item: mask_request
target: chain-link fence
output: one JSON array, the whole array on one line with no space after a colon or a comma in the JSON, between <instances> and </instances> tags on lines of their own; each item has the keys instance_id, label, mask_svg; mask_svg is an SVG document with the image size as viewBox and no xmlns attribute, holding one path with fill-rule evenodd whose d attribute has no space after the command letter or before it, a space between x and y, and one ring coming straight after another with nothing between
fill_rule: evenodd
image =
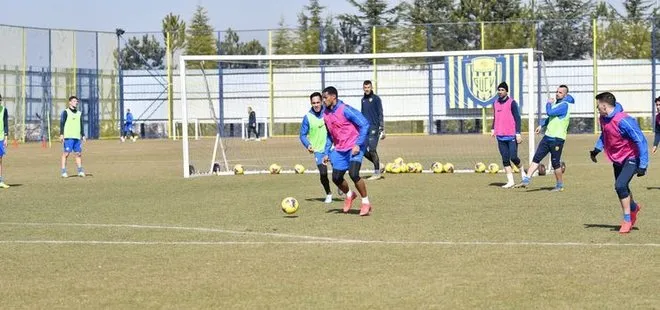
<instances>
[{"instance_id":1,"label":"chain-link fence","mask_svg":"<svg viewBox=\"0 0 660 310\"><path fill-rule=\"evenodd\" d=\"M595 121L594 95L601 91L612 91L630 114L639 118L645 129L651 129L657 85L657 23L650 19L625 20L617 19L585 19L400 25L367 29L351 24L335 24L318 29L230 30L215 32L217 54L336 54L479 50L533 48L539 51L534 62L536 98L526 104L542 105L558 84L567 84L577 103L572 108L572 132L593 132L598 130ZM10 139L18 141L46 141L59 134L59 118L70 95L80 97L85 133L92 138L117 137L129 108L138 124L137 131L147 137L172 137L179 92L173 82L177 74L178 57L186 50L183 42L171 40L162 32L136 33L99 32L0 26L0 37L7 47L0 56L0 93L10 116ZM262 70L255 74L268 76L293 67L306 68L307 75L313 76L314 91L331 84L341 84L357 107L362 79L372 79L377 92L388 92L383 86L398 71L400 80L413 75L415 94L402 90L399 95L384 99L386 121L409 123L394 127L402 133L478 132L487 127L489 108L451 106L448 99L447 59L403 59L390 58L381 60L278 62L270 69L263 63L248 64L224 63L205 70L209 79L218 79L208 96L215 106L224 133L238 135L232 124L241 122L249 105L259 110L259 115L275 125L273 135L295 134L296 126L285 126L292 119L277 109L305 100L304 96L287 96L285 92L302 94L312 89L308 80L304 89L297 89L299 83L259 77L266 92L251 92L250 70ZM399 110L395 101L405 101L403 93L423 101ZM526 81L524 69L521 78Z\"/></svg>"}]
</instances>

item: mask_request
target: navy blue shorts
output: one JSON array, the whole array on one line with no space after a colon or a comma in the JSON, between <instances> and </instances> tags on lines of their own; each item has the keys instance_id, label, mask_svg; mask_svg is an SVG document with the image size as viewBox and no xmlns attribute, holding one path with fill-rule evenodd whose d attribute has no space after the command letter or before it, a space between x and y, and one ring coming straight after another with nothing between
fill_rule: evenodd
<instances>
[{"instance_id":1,"label":"navy blue shorts","mask_svg":"<svg viewBox=\"0 0 660 310\"><path fill-rule=\"evenodd\" d=\"M4 140L0 140L0 157L4 156L6 153L6 151L4 145ZM5 138L6 140L6 137Z\"/></svg>"},{"instance_id":2,"label":"navy blue shorts","mask_svg":"<svg viewBox=\"0 0 660 310\"><path fill-rule=\"evenodd\" d=\"M534 163L539 164L548 153L550 153L552 165L553 169L559 169L561 166L561 157L564 144L565 141L563 139L553 138L549 138L545 135L540 142L536 150L533 160Z\"/></svg>"}]
</instances>

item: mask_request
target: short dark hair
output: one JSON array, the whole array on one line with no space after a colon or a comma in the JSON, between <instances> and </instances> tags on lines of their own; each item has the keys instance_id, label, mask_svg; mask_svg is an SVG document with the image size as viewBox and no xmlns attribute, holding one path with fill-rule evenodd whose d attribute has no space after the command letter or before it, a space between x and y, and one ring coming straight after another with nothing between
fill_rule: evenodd
<instances>
[{"instance_id":1,"label":"short dark hair","mask_svg":"<svg viewBox=\"0 0 660 310\"><path fill-rule=\"evenodd\" d=\"M656 98L655 97L655 102L659 102L660 100L660 96ZM0 98L1 98L1 97L0 96Z\"/></svg>"},{"instance_id":2,"label":"short dark hair","mask_svg":"<svg viewBox=\"0 0 660 310\"><path fill-rule=\"evenodd\" d=\"M68 101L70 101L74 99L79 100L77 96L70 96L68 99Z\"/></svg>"},{"instance_id":3,"label":"short dark hair","mask_svg":"<svg viewBox=\"0 0 660 310\"><path fill-rule=\"evenodd\" d=\"M567 85L563 84L562 84L558 86L560 87L558 88L565 88L567 93L569 92L569 89Z\"/></svg>"},{"instance_id":4,"label":"short dark hair","mask_svg":"<svg viewBox=\"0 0 660 310\"><path fill-rule=\"evenodd\" d=\"M596 100L605 102L609 105L611 106L615 106L616 100L615 96L612 93L608 92L604 92L599 94L595 97Z\"/></svg>"},{"instance_id":5,"label":"short dark hair","mask_svg":"<svg viewBox=\"0 0 660 310\"><path fill-rule=\"evenodd\" d=\"M363 86L366 85L372 85L372 82L370 80L366 80L363 82Z\"/></svg>"},{"instance_id":6,"label":"short dark hair","mask_svg":"<svg viewBox=\"0 0 660 310\"><path fill-rule=\"evenodd\" d=\"M336 88L332 86L329 86L323 89L323 93L326 93L330 95L338 96L338 92Z\"/></svg>"},{"instance_id":7,"label":"short dark hair","mask_svg":"<svg viewBox=\"0 0 660 310\"><path fill-rule=\"evenodd\" d=\"M318 97L322 98L322 97L321 93L317 92L314 92L310 95L309 99L310 97L310 102L314 97Z\"/></svg>"}]
</instances>

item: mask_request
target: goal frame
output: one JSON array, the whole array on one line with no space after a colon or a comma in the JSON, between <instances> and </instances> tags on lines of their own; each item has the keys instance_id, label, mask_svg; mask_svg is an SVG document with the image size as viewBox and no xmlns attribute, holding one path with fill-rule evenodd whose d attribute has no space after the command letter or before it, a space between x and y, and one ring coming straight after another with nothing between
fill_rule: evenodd
<instances>
[{"instance_id":1,"label":"goal frame","mask_svg":"<svg viewBox=\"0 0 660 310\"><path fill-rule=\"evenodd\" d=\"M535 77L536 77L534 65L535 50L531 48L524 49L467 50L459 51L440 51L418 52L352 54L312 54L290 55L276 55L272 54L264 55L182 55L179 59L180 96L181 100L182 126L183 172L184 178L190 178L189 163L189 136L188 132L186 74L188 61L211 61L224 62L251 61L266 61L272 66L272 61L301 60L374 60L392 58L426 58L456 56L478 56L512 54L525 55L527 60L527 96L526 100L528 109L528 131L532 134L528 134L529 154L530 164L536 148L534 129L536 112L534 102Z\"/></svg>"}]
</instances>

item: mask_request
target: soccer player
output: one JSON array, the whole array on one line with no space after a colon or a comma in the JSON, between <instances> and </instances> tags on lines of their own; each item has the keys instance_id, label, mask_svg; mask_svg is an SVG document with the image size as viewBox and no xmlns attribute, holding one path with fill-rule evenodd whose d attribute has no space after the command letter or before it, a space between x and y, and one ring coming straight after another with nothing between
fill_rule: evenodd
<instances>
[{"instance_id":1,"label":"soccer player","mask_svg":"<svg viewBox=\"0 0 660 310\"><path fill-rule=\"evenodd\" d=\"M325 156L323 161L326 165L330 161L333 169L332 180L346 196L344 203L343 213L348 213L351 208L352 202L357 196L350 188L344 177L347 171L362 199L362 204L359 215L364 216L369 215L372 209L367 194L366 184L359 174L362 160L366 147L369 123L362 113L338 99L338 93L335 87L329 86L324 89L322 94L325 106L324 119L329 135L334 145L334 149L330 151L329 156Z\"/></svg>"},{"instance_id":2,"label":"soccer player","mask_svg":"<svg viewBox=\"0 0 660 310\"><path fill-rule=\"evenodd\" d=\"M657 150L657 147L660 142L660 97L659 97L655 99L656 111L657 113L655 119L655 133L653 146L652 151L653 154L655 154Z\"/></svg>"},{"instance_id":3,"label":"soccer player","mask_svg":"<svg viewBox=\"0 0 660 310\"><path fill-rule=\"evenodd\" d=\"M325 203L332 203L332 194L330 188L330 182L328 176L328 171L327 167L323 162L324 157L328 155L332 144L325 125L323 111L322 96L320 92L315 92L310 95L311 107L309 111L303 118L300 130L299 138L304 147L312 154L314 154L319 172L320 176L320 180L326 194Z\"/></svg>"},{"instance_id":4,"label":"soccer player","mask_svg":"<svg viewBox=\"0 0 660 310\"><path fill-rule=\"evenodd\" d=\"M61 176L64 178L68 177L66 169L66 164L69 153L74 152L76 156L75 160L79 177L86 177L82 165L82 142L86 141L83 125L82 112L77 109L79 99L75 96L69 97L68 108L63 111L61 115L60 126L60 141L63 142L63 153L61 157Z\"/></svg>"},{"instance_id":5,"label":"soccer player","mask_svg":"<svg viewBox=\"0 0 660 310\"><path fill-rule=\"evenodd\" d=\"M366 180L376 180L384 178L382 177L377 147L379 140L385 138L384 127L384 120L382 102L379 96L373 93L373 88L371 80L365 80L363 83L363 87L364 95L361 101L361 112L369 122L370 126L368 136L368 142L366 151L364 157L366 158L374 164L374 174Z\"/></svg>"},{"instance_id":6,"label":"soccer player","mask_svg":"<svg viewBox=\"0 0 660 310\"><path fill-rule=\"evenodd\" d=\"M527 187L530 183L532 174L538 169L539 164L549 152L551 156L551 161L556 180L556 185L552 191L557 192L563 191L563 173L561 167L561 155L566 138L570 119L570 104L574 104L574 98L568 94L569 88L565 85L561 85L557 88L555 98L549 98L546 104L546 113L548 117L544 120L542 124L535 129L535 133L538 134L545 128L545 133L537 148L536 152L526 174L523 178L521 183L515 187Z\"/></svg>"},{"instance_id":7,"label":"soccer player","mask_svg":"<svg viewBox=\"0 0 660 310\"><path fill-rule=\"evenodd\" d=\"M248 122L248 139L250 139L250 136L252 132L254 133L257 141L259 141L259 134L257 128L256 116L256 112L251 108L253 107L248 107L248 115L249 113Z\"/></svg>"},{"instance_id":8,"label":"soccer player","mask_svg":"<svg viewBox=\"0 0 660 310\"><path fill-rule=\"evenodd\" d=\"M8 131L9 133L8 126L9 122L8 121L8 113L6 109L2 103L2 97L0 94L0 155L0 188L10 188L4 181L2 174L2 159L6 153L6 149L8 144Z\"/></svg>"},{"instance_id":9,"label":"soccer player","mask_svg":"<svg viewBox=\"0 0 660 310\"><path fill-rule=\"evenodd\" d=\"M629 184L635 174L640 178L645 175L648 164L648 156L647 141L636 120L623 111L620 105L616 103L615 96L611 93L605 92L599 94L595 97L598 102L598 111L600 115L601 134L594 148L590 153L591 161L597 162L596 155L603 150L607 157L613 164L615 179L615 189L620 202L623 213L623 221L619 233L629 233L634 226L641 207L634 199L630 190Z\"/></svg>"},{"instance_id":10,"label":"soccer player","mask_svg":"<svg viewBox=\"0 0 660 310\"><path fill-rule=\"evenodd\" d=\"M133 125L134 119L130 109L127 109L126 117L125 119L125 123L122 131L121 142L124 142L129 133L130 133L132 142L133 141L134 143L137 139L135 134L133 131Z\"/></svg>"},{"instance_id":11,"label":"soccer player","mask_svg":"<svg viewBox=\"0 0 660 310\"><path fill-rule=\"evenodd\" d=\"M517 102L508 95L509 88L506 82L503 82L498 85L498 99L493 104L494 116L491 135L497 138L498 144L498 148L501 155L503 164L507 178L507 183L501 187L506 188L511 188L515 185L513 175L512 163L519 169L524 176L520 158L518 156L518 144L522 143L521 130L521 118Z\"/></svg>"}]
</instances>

